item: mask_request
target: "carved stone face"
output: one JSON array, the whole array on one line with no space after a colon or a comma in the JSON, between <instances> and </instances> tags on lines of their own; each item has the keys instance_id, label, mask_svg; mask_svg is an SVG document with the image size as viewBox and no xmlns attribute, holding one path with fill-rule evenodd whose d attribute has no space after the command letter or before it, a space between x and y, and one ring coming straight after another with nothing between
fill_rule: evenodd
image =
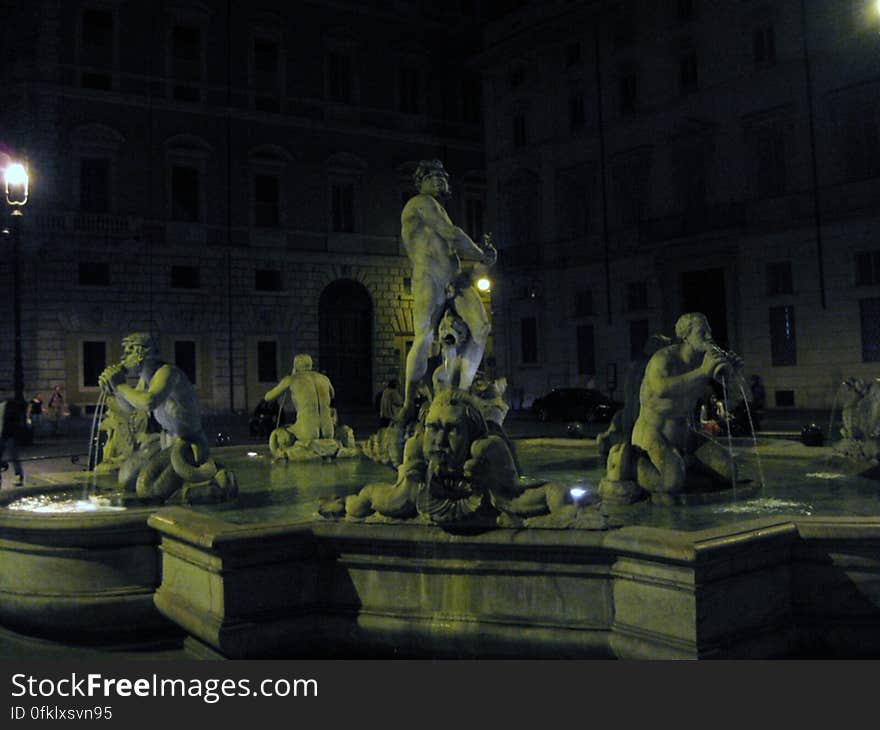
<instances>
[{"instance_id":1,"label":"carved stone face","mask_svg":"<svg viewBox=\"0 0 880 730\"><path fill-rule=\"evenodd\" d=\"M446 198L450 196L451 192L448 181L448 176L440 171L436 171L427 176L421 181L420 190L421 193L431 195L436 198Z\"/></svg>"},{"instance_id":2,"label":"carved stone face","mask_svg":"<svg viewBox=\"0 0 880 730\"><path fill-rule=\"evenodd\" d=\"M149 347L143 344L129 341L123 343L123 354L122 363L130 375L137 374L150 351Z\"/></svg>"},{"instance_id":3,"label":"carved stone face","mask_svg":"<svg viewBox=\"0 0 880 730\"><path fill-rule=\"evenodd\" d=\"M699 352L704 352L716 346L712 336L711 329L708 323L704 320L697 320L690 329L685 341L690 347Z\"/></svg>"},{"instance_id":4,"label":"carved stone face","mask_svg":"<svg viewBox=\"0 0 880 730\"><path fill-rule=\"evenodd\" d=\"M422 444L424 455L428 462L441 471L448 472L461 470L469 455L472 438L471 426L463 405L443 403L436 403L431 405L427 413Z\"/></svg>"}]
</instances>

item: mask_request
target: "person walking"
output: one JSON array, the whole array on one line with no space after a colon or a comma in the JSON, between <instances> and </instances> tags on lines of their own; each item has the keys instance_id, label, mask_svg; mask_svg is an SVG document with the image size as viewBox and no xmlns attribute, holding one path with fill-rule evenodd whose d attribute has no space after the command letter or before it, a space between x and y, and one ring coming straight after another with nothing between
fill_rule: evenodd
<instances>
[{"instance_id":1,"label":"person walking","mask_svg":"<svg viewBox=\"0 0 880 730\"><path fill-rule=\"evenodd\" d=\"M64 397L61 391L61 385L56 384L48 403L48 408L50 417L52 424L52 435L59 436L60 428L60 420L64 411Z\"/></svg>"},{"instance_id":2,"label":"person walking","mask_svg":"<svg viewBox=\"0 0 880 730\"><path fill-rule=\"evenodd\" d=\"M34 437L41 432L41 427L43 408L43 401L40 393L36 393L29 402L27 410L27 417L32 427L32 433Z\"/></svg>"},{"instance_id":3,"label":"person walking","mask_svg":"<svg viewBox=\"0 0 880 730\"><path fill-rule=\"evenodd\" d=\"M8 449L9 459L12 463L16 477L14 486L24 486L24 474L19 456L18 444L24 438L26 411L26 405L24 401L19 401L14 398L9 398L0 403L0 422L2 422L2 431L0 431L0 460Z\"/></svg>"}]
</instances>

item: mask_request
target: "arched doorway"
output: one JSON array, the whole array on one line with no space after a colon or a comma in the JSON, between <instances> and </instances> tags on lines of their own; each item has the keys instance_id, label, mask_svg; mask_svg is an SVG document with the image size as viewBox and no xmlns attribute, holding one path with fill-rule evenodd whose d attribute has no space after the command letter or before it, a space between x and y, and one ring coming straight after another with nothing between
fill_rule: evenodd
<instances>
[{"instance_id":1,"label":"arched doorway","mask_svg":"<svg viewBox=\"0 0 880 730\"><path fill-rule=\"evenodd\" d=\"M369 406L372 402L372 330L373 308L371 298L363 285L350 279L340 279L328 285L321 294L319 301L319 367L330 379L334 386L337 406Z\"/></svg>"}]
</instances>

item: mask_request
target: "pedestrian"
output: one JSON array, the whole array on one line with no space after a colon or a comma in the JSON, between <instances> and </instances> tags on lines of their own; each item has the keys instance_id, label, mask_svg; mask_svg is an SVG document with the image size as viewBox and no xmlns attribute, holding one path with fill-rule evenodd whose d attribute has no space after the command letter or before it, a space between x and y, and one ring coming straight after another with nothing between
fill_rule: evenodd
<instances>
[{"instance_id":1,"label":"pedestrian","mask_svg":"<svg viewBox=\"0 0 880 730\"><path fill-rule=\"evenodd\" d=\"M50 417L52 424L52 435L59 436L60 426L60 420L64 412L64 397L61 391L61 385L56 383L48 403L48 408Z\"/></svg>"},{"instance_id":2,"label":"pedestrian","mask_svg":"<svg viewBox=\"0 0 880 730\"><path fill-rule=\"evenodd\" d=\"M40 393L36 393L29 402L27 412L27 417L29 420L32 427L32 432L35 437L41 431L41 425L43 409L43 401Z\"/></svg>"},{"instance_id":3,"label":"pedestrian","mask_svg":"<svg viewBox=\"0 0 880 730\"><path fill-rule=\"evenodd\" d=\"M404 399L398 389L398 381L395 379L390 379L382 392L380 403L380 427L388 426L394 419L403 404Z\"/></svg>"},{"instance_id":4,"label":"pedestrian","mask_svg":"<svg viewBox=\"0 0 880 730\"><path fill-rule=\"evenodd\" d=\"M760 411L765 408L766 400L766 392L760 376L752 373L750 387L752 399L752 410L756 411Z\"/></svg>"},{"instance_id":5,"label":"pedestrian","mask_svg":"<svg viewBox=\"0 0 880 730\"><path fill-rule=\"evenodd\" d=\"M24 475L18 451L18 446L25 436L25 423L27 404L22 400L18 400L13 397L5 399L0 404L0 422L2 422L2 431L0 431L0 460L8 449L9 453L9 459L12 463L16 478L14 482L15 486L24 486Z\"/></svg>"}]
</instances>

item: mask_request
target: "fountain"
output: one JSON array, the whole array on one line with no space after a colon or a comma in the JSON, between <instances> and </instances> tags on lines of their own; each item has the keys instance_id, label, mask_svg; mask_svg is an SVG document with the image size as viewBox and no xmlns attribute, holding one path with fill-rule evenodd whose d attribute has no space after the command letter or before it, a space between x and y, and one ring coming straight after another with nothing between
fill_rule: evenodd
<instances>
[{"instance_id":1,"label":"fountain","mask_svg":"<svg viewBox=\"0 0 880 730\"><path fill-rule=\"evenodd\" d=\"M880 379L876 379L869 384L859 378L847 378L840 386L835 398L835 403L840 402L842 407L841 416L840 440L834 444L834 452L831 460L836 467L876 479L880 477ZM832 423L834 414L832 409Z\"/></svg>"},{"instance_id":2,"label":"fountain","mask_svg":"<svg viewBox=\"0 0 880 730\"><path fill-rule=\"evenodd\" d=\"M337 458L308 444L331 436L283 430L265 447L224 446L215 450L222 468L209 456L200 421L190 409L179 423L161 405L162 379L146 337L128 338L127 353L141 367L142 387L127 386L117 365L103 373L102 389L116 396L104 451L107 473L87 474L90 512L48 514L11 508L24 497L39 509L37 490L14 490L0 497L0 606L0 624L28 634L97 643L122 636L148 639L183 630L188 655L209 658L338 657L749 658L799 656L875 656L880 654L880 523L876 482L827 470L825 446L815 450L795 441L763 441L751 454L747 438L691 448L693 433L682 425L697 393L711 378L731 384L739 359L714 347L704 319L691 315L676 328L679 342L655 338L627 381L628 405L601 439L511 439L505 428L504 382L478 373L487 328L475 304L471 273L462 272L453 249L494 264L494 249L472 243L431 200L447 188L440 163L421 165L420 192L404 210L404 241L413 261L417 332L407 363L407 398L399 420L362 444L369 458ZM165 432L157 439L123 416L123 401L140 413L153 408ZM126 510L100 500L116 467L128 494ZM668 433L684 439L684 459L676 461L658 440ZM212 474L195 483L177 470L181 457L201 478L204 465ZM443 276L439 300L430 294L432 266ZM416 213L434 222L434 230L407 228ZM300 409L312 420L292 381L286 383ZM428 354L436 345L439 362L429 375ZM742 477L759 476L751 493ZM296 364L290 377L312 371ZM298 460L302 449L321 458ZM682 384L672 405L666 397ZM854 429L856 410L846 420Z\"/></svg>"}]
</instances>

